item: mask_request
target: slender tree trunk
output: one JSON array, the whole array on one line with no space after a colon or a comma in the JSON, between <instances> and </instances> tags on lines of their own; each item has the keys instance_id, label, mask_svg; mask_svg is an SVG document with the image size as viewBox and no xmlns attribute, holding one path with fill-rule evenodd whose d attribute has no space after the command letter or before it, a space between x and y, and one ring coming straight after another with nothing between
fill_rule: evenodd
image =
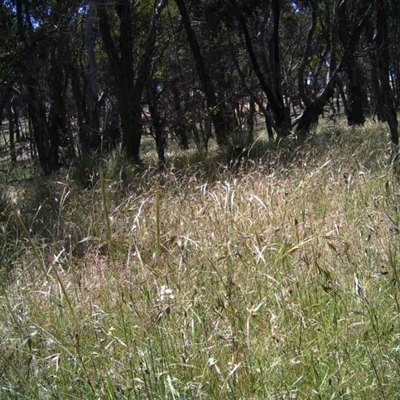
<instances>
[{"instance_id":1,"label":"slender tree trunk","mask_svg":"<svg viewBox=\"0 0 400 400\"><path fill-rule=\"evenodd\" d=\"M15 141L14 121L12 107L12 98L10 98L7 107L8 124L9 128L9 136L10 148L11 160L12 162L16 162L17 158L16 154Z\"/></svg>"},{"instance_id":2,"label":"slender tree trunk","mask_svg":"<svg viewBox=\"0 0 400 400\"><path fill-rule=\"evenodd\" d=\"M119 123L119 116L117 106L113 99L108 99L105 113L106 113L103 132L103 150L106 152L110 152L115 149L120 141L120 135L121 135Z\"/></svg>"},{"instance_id":3,"label":"slender tree trunk","mask_svg":"<svg viewBox=\"0 0 400 400\"><path fill-rule=\"evenodd\" d=\"M52 173L56 168L56 166L51 164L55 157L51 157L51 141L46 118L46 109L42 99L38 92L37 86L38 84L31 76L27 81L27 93L26 100L28 104L28 112L32 125L33 134L40 165L43 173L47 175ZM58 149L56 149L58 156Z\"/></svg>"},{"instance_id":4,"label":"slender tree trunk","mask_svg":"<svg viewBox=\"0 0 400 400\"><path fill-rule=\"evenodd\" d=\"M13 101L11 107L12 107L12 111L14 122L16 137L16 142L19 143L21 142L23 138L21 138L20 122L19 113L19 109L17 104L16 101Z\"/></svg>"},{"instance_id":5,"label":"slender tree trunk","mask_svg":"<svg viewBox=\"0 0 400 400\"><path fill-rule=\"evenodd\" d=\"M289 135L291 126L290 107L285 104L283 96L282 85L282 75L280 43L280 37L279 33L280 25L280 0L272 0L273 29L273 33L270 40L269 46L272 74L273 78L274 92L277 102L279 106L277 111L275 111L278 117L278 124L281 129L280 132L282 137L283 136Z\"/></svg>"},{"instance_id":6,"label":"slender tree trunk","mask_svg":"<svg viewBox=\"0 0 400 400\"><path fill-rule=\"evenodd\" d=\"M67 66L69 55L65 50L65 42L68 38L67 31L63 25L58 31L53 48L50 53L50 69L49 73L50 93L50 106L47 115L47 128L49 133L50 147L50 163L52 171L56 171L60 166L60 162L59 151L62 139L64 147L69 147L69 153L71 153L71 148L73 144L68 142L69 134L67 127L67 121L66 98L69 79Z\"/></svg>"},{"instance_id":7,"label":"slender tree trunk","mask_svg":"<svg viewBox=\"0 0 400 400\"><path fill-rule=\"evenodd\" d=\"M389 45L387 21L388 17L388 11L387 9L388 5L386 1L376 2L377 11L376 14L376 43L378 63L379 75L381 85L381 97L383 101L383 114L389 126L390 130L391 141L397 150L399 142L398 129L398 122L390 87L389 76L389 51L388 47Z\"/></svg>"},{"instance_id":8,"label":"slender tree trunk","mask_svg":"<svg viewBox=\"0 0 400 400\"><path fill-rule=\"evenodd\" d=\"M365 121L365 118L363 110L363 106L362 75L361 71L357 64L356 51L358 40L353 40L350 45L350 54L345 64L344 69L347 73L348 81L347 89L348 93L348 105L346 110L348 125L363 125ZM342 2L342 4L338 9L339 31L339 37L344 47L349 43L349 29L351 29L351 23L349 23L348 12L347 7L345 2Z\"/></svg>"},{"instance_id":9,"label":"slender tree trunk","mask_svg":"<svg viewBox=\"0 0 400 400\"><path fill-rule=\"evenodd\" d=\"M346 116L347 115L349 115L349 111L347 98L344 89L343 84L341 79L338 79L337 83L337 87L339 95L338 96L337 104L340 108L339 94L342 101Z\"/></svg>"},{"instance_id":10,"label":"slender tree trunk","mask_svg":"<svg viewBox=\"0 0 400 400\"><path fill-rule=\"evenodd\" d=\"M137 64L133 57L134 32L133 17L134 11L129 0L120 0L115 6L120 22L119 43L120 57L115 47L112 37L105 3L98 3L97 8L99 23L99 27L105 50L109 59L113 75L116 95L121 122L123 148L128 156L136 163L141 163L140 156L140 151L142 131L142 113L141 102L142 94L150 74L152 60L155 48L156 36L159 29L159 20L168 0L158 0L154 9L143 52ZM135 65L139 68L135 78L134 69Z\"/></svg>"},{"instance_id":11,"label":"slender tree trunk","mask_svg":"<svg viewBox=\"0 0 400 400\"><path fill-rule=\"evenodd\" d=\"M173 98L174 104L174 111L175 115L173 123L173 128L175 135L179 137L180 143L181 148L185 150L189 148L189 142L187 132L188 126L185 115L187 110L186 109L186 105L182 107L181 102L181 98L179 90L174 84L172 87Z\"/></svg>"},{"instance_id":12,"label":"slender tree trunk","mask_svg":"<svg viewBox=\"0 0 400 400\"><path fill-rule=\"evenodd\" d=\"M365 118L363 108L363 98L364 100L363 90L361 82L362 77L362 73L360 69L357 65L353 57L347 62L346 71L349 79L348 90L348 113L347 115L348 125L363 125L365 122Z\"/></svg>"},{"instance_id":13,"label":"slender tree trunk","mask_svg":"<svg viewBox=\"0 0 400 400\"><path fill-rule=\"evenodd\" d=\"M132 14L129 0L123 0L117 3L116 8L120 21L120 28L119 43L121 56L119 56L111 35L111 30L109 22L105 3L98 4L97 9L99 20L99 27L103 42L104 47L110 62L111 70L113 74L116 95L121 123L122 137L122 141L123 147L129 157L135 162L140 162L141 115L140 100L136 100L134 88L133 53L133 39Z\"/></svg>"},{"instance_id":14,"label":"slender tree trunk","mask_svg":"<svg viewBox=\"0 0 400 400\"><path fill-rule=\"evenodd\" d=\"M375 51L371 51L369 58L370 62L371 86L371 95L373 110L373 115L377 117L378 121L386 122L384 115L383 106L384 102L380 88L379 76L377 56ZM371 45L372 47L372 40Z\"/></svg>"},{"instance_id":15,"label":"slender tree trunk","mask_svg":"<svg viewBox=\"0 0 400 400\"><path fill-rule=\"evenodd\" d=\"M0 121L4 120L3 119L3 115L6 108L6 105L9 100L11 96L12 89L14 82L13 82L6 85L0 86Z\"/></svg>"},{"instance_id":16,"label":"slender tree trunk","mask_svg":"<svg viewBox=\"0 0 400 400\"><path fill-rule=\"evenodd\" d=\"M247 51L254 71L259 81L261 88L267 97L275 119L274 129L280 137L288 136L291 133L290 128L291 124L290 115L290 109L284 106L280 83L281 78L280 73L279 32L279 23L280 13L278 0L273 1L274 32L270 42L271 59L273 67L272 73L274 80L278 79L280 81L275 83L275 87L271 86L268 82L266 77L262 71L261 67L256 55L254 48L246 22L240 10L236 0L230 0L233 6L244 36ZM269 115L267 118L270 119Z\"/></svg>"},{"instance_id":17,"label":"slender tree trunk","mask_svg":"<svg viewBox=\"0 0 400 400\"><path fill-rule=\"evenodd\" d=\"M337 63L335 58L331 62L329 74L329 78L324 88L312 99L307 94L305 88L305 70L310 54L310 47L317 23L316 16L316 3L312 1L313 7L313 20L308 34L306 48L302 63L299 69L299 90L306 107L303 113L297 120L298 124L296 132L299 139L304 139L310 130L318 121L319 117L323 112L324 107L334 95L334 90L338 77L339 72L342 71L352 54L352 50L367 22L371 11L368 7L360 17L359 22L353 29L350 35L343 53L339 62ZM345 1L338 4L339 8L345 5ZM332 48L332 57L335 57L335 52ZM334 24L331 25L333 30Z\"/></svg>"},{"instance_id":18,"label":"slender tree trunk","mask_svg":"<svg viewBox=\"0 0 400 400\"><path fill-rule=\"evenodd\" d=\"M213 122L216 139L219 146L223 146L226 145L227 136L226 123L224 117L223 112L218 105L214 87L211 78L208 73L195 33L191 24L190 17L185 4L184 0L175 0L179 10L184 28L186 32L193 55L200 80L206 97L208 112Z\"/></svg>"},{"instance_id":19,"label":"slender tree trunk","mask_svg":"<svg viewBox=\"0 0 400 400\"><path fill-rule=\"evenodd\" d=\"M29 116L29 110L28 112L28 124L29 139L30 155L32 159L35 159L37 156L37 150L35 144L34 137L33 126L31 118Z\"/></svg>"},{"instance_id":20,"label":"slender tree trunk","mask_svg":"<svg viewBox=\"0 0 400 400\"><path fill-rule=\"evenodd\" d=\"M296 133L300 140L305 139L311 128L317 124L320 116L323 112L324 107L334 95L334 81L321 92L316 97L305 109L300 118L298 124Z\"/></svg>"},{"instance_id":21,"label":"slender tree trunk","mask_svg":"<svg viewBox=\"0 0 400 400\"><path fill-rule=\"evenodd\" d=\"M256 103L264 117L269 140L273 140L274 136L273 129L278 132L279 128L275 124L272 115L264 104L262 96L260 97L252 92L248 87L246 83L246 79L245 75L240 66L235 54L232 50L232 44L230 47L231 51L231 55L237 71L241 80L243 87L245 87L249 94L250 101Z\"/></svg>"},{"instance_id":22,"label":"slender tree trunk","mask_svg":"<svg viewBox=\"0 0 400 400\"><path fill-rule=\"evenodd\" d=\"M78 135L81 152L85 154L89 153L89 146L85 128L84 129L85 121L85 102L83 93L81 87L81 82L80 82L78 69L75 64L74 60L69 66L69 71L71 86L72 95L74 99L77 112L77 117Z\"/></svg>"},{"instance_id":23,"label":"slender tree trunk","mask_svg":"<svg viewBox=\"0 0 400 400\"><path fill-rule=\"evenodd\" d=\"M87 56L88 65L85 72L86 110L86 122L84 126L85 136L85 152L96 152L100 150L101 145L100 128L99 103L98 98L97 75L97 64L95 52L95 39L93 29L93 23L95 16L95 6L93 0L89 4L85 22L85 33Z\"/></svg>"},{"instance_id":24,"label":"slender tree trunk","mask_svg":"<svg viewBox=\"0 0 400 400\"><path fill-rule=\"evenodd\" d=\"M157 152L159 161L159 165L162 169L165 165L165 147L166 143L164 134L163 129L163 125L161 116L158 108L157 87L157 83L153 83L148 85L147 92L148 104L154 130Z\"/></svg>"},{"instance_id":25,"label":"slender tree trunk","mask_svg":"<svg viewBox=\"0 0 400 400\"><path fill-rule=\"evenodd\" d=\"M115 6L120 20L120 35L119 39L120 53L118 83L118 95L117 95L121 119L122 137L123 146L129 157L136 162L140 162L140 142L142 129L141 116L140 95L138 98L135 92L134 81L133 37L132 12L131 5L129 0L122 0Z\"/></svg>"},{"instance_id":26,"label":"slender tree trunk","mask_svg":"<svg viewBox=\"0 0 400 400\"><path fill-rule=\"evenodd\" d=\"M249 110L246 121L247 127L248 132L247 143L251 145L254 141L254 128L255 110L256 112L255 105L255 101L251 99L250 98L249 105Z\"/></svg>"}]
</instances>

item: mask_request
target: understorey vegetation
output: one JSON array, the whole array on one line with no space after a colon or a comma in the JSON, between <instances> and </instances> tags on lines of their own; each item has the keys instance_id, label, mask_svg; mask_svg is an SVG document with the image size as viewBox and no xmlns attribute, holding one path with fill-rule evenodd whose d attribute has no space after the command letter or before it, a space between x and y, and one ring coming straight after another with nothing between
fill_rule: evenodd
<instances>
[{"instance_id":1,"label":"understorey vegetation","mask_svg":"<svg viewBox=\"0 0 400 400\"><path fill-rule=\"evenodd\" d=\"M229 162L212 141L207 158L194 150L182 151L177 144L169 149L171 162L161 172L157 166L157 154L152 148L141 156L150 167L139 170L120 152L88 164L78 163L49 178L44 176L5 184L0 201L0 397L6 399L307 399L380 399L397 398L400 373L399 234L400 185L397 165L391 165L391 149L385 124L367 121L363 127L348 128L344 120L324 124L301 144L289 138L279 143L268 142L264 132L255 131L254 144L245 157Z\"/></svg>"}]
</instances>

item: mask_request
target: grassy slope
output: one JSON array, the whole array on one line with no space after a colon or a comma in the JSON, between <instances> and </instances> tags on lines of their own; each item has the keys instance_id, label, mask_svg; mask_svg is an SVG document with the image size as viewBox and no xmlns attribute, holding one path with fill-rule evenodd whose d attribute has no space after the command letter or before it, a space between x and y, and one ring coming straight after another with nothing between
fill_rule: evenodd
<instances>
[{"instance_id":1,"label":"grassy slope","mask_svg":"<svg viewBox=\"0 0 400 400\"><path fill-rule=\"evenodd\" d=\"M263 155L263 163L249 161L234 174L210 162L174 169L162 176L148 170L141 178L113 160L104 166L104 179L93 179L92 187L83 191L70 177L60 177L58 182L37 182L35 187L13 189L8 196L16 198L16 207L9 206L3 198L2 230L0 238L3 246L0 315L0 398L121 399L225 399L330 399L397 398L400 373L399 266L399 225L400 187L395 172L387 166L385 133L380 125L371 125L362 129L324 128L324 132L298 150L279 150ZM260 145L253 152L263 152Z\"/></svg>"}]
</instances>

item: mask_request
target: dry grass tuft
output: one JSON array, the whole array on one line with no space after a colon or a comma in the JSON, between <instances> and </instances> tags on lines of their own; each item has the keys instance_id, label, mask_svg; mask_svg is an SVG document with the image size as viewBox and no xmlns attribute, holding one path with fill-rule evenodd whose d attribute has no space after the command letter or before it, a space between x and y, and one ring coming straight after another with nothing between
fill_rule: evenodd
<instances>
[{"instance_id":1,"label":"dry grass tuft","mask_svg":"<svg viewBox=\"0 0 400 400\"><path fill-rule=\"evenodd\" d=\"M290 144L254 147L252 155L234 170L208 160L179 168L173 165L162 174L150 168L142 177L118 160L118 168L108 164L91 187L84 190L72 180L61 180L35 207L49 205L47 214L33 213L18 219L12 212L5 225L7 256L2 262L15 258L2 285L0 345L1 394L3 398L222 398L396 398L399 375L399 223L400 191L397 173L387 165L388 146L383 142L383 127L374 123L361 128L326 127L301 147ZM17 197L17 205L24 210L32 203L27 192L23 205Z\"/></svg>"}]
</instances>

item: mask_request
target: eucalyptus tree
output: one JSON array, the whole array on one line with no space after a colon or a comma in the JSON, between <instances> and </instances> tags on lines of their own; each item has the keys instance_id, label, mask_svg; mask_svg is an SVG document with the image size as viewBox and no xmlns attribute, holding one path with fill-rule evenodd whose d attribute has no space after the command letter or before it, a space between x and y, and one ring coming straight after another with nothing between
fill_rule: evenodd
<instances>
[{"instance_id":1,"label":"eucalyptus tree","mask_svg":"<svg viewBox=\"0 0 400 400\"><path fill-rule=\"evenodd\" d=\"M14 70L18 63L18 55L15 44L17 40L17 29L13 12L2 4L0 6L0 96L0 123L5 116L8 120L9 140L9 147L12 161L15 162L17 157L15 146L15 140L18 140L18 121L15 117L17 114L16 98L18 95L18 91L15 82L16 81L15 70Z\"/></svg>"},{"instance_id":2,"label":"eucalyptus tree","mask_svg":"<svg viewBox=\"0 0 400 400\"><path fill-rule=\"evenodd\" d=\"M209 66L207 66L201 50L199 44L194 28L193 28L190 16L184 0L175 0L182 19L182 23L186 33L190 47L192 51L201 85L205 95L208 111L213 122L217 142L220 146L224 146L226 144L227 128L225 117L222 109L218 103L213 81L209 72Z\"/></svg>"},{"instance_id":3,"label":"eucalyptus tree","mask_svg":"<svg viewBox=\"0 0 400 400\"><path fill-rule=\"evenodd\" d=\"M349 46L350 56L345 60L343 68L347 76L347 80L346 84L348 96L345 102L345 109L349 125L362 125L365 121L364 109L366 100L366 88L363 82L365 82L365 77L363 77L363 71L360 65L362 50L360 47L361 35L354 40L350 40L350 36L352 29L351 27L355 25L360 14L364 14L368 7L367 2L361 1L358 5L358 10L350 15L350 7L345 1L338 9L337 17L338 25L338 36L343 47Z\"/></svg>"},{"instance_id":4,"label":"eucalyptus tree","mask_svg":"<svg viewBox=\"0 0 400 400\"><path fill-rule=\"evenodd\" d=\"M400 104L400 37L400 2L396 1L389 2L388 25L388 34L389 46L388 46L390 61L390 80L392 84L395 103L398 107Z\"/></svg>"},{"instance_id":5,"label":"eucalyptus tree","mask_svg":"<svg viewBox=\"0 0 400 400\"><path fill-rule=\"evenodd\" d=\"M165 151L167 144L167 138L177 136L183 149L188 149L188 130L189 108L185 103L185 99L190 98L190 92L193 88L192 81L187 75L188 70L193 73L194 65L189 54L190 49L185 49L186 41L181 37L185 36L181 25L177 22L179 18L179 12L172 2L163 16L152 63L146 87L146 92L143 100L148 108L148 113L144 113L147 120L147 131L152 134L155 140L160 167L165 167ZM191 84L187 83L188 78Z\"/></svg>"},{"instance_id":6,"label":"eucalyptus tree","mask_svg":"<svg viewBox=\"0 0 400 400\"><path fill-rule=\"evenodd\" d=\"M156 65L162 65L162 70L163 86L167 89L162 92L164 98L164 106L168 111L167 123L171 131L171 134L176 135L180 142L181 147L186 150L189 146L189 137L199 138L198 131L201 126L201 118L195 118L201 116L194 109L194 88L198 86L196 82L198 79L195 65L191 53L190 49L186 44L186 35L183 28L182 23L177 23L177 18L179 11L173 2L171 2L166 14L166 20L164 24L164 40L169 42L163 54L161 62ZM201 146L201 139L198 144Z\"/></svg>"},{"instance_id":7,"label":"eucalyptus tree","mask_svg":"<svg viewBox=\"0 0 400 400\"><path fill-rule=\"evenodd\" d=\"M150 73L161 15L169 0L157 0L151 5L152 11L148 13L149 2L144 5L139 2L127 0L121 0L113 3L97 2L97 12L99 23L99 28L104 48L110 63L114 89L117 100L122 132L122 144L127 156L135 162L140 164L140 150L142 131L142 113L141 100ZM112 29L110 23L110 16L114 12L119 23ZM150 17L145 19L146 13ZM115 23L115 15L112 15Z\"/></svg>"},{"instance_id":8,"label":"eucalyptus tree","mask_svg":"<svg viewBox=\"0 0 400 400\"><path fill-rule=\"evenodd\" d=\"M3 120L3 112L11 94L12 88L16 78L16 69L22 58L17 50L17 26L14 13L10 8L1 3L0 6L0 120Z\"/></svg>"},{"instance_id":9,"label":"eucalyptus tree","mask_svg":"<svg viewBox=\"0 0 400 400\"><path fill-rule=\"evenodd\" d=\"M376 55L378 62L378 73L380 84L380 99L382 102L382 109L383 117L387 122L390 129L391 141L397 152L397 147L399 142L398 131L398 121L393 99L392 90L389 79L390 68L389 45L389 37L388 24L392 1L388 0L375 3L376 11L376 20L375 31L376 31L374 40L376 47Z\"/></svg>"},{"instance_id":10,"label":"eucalyptus tree","mask_svg":"<svg viewBox=\"0 0 400 400\"><path fill-rule=\"evenodd\" d=\"M276 0L246 3L235 0L230 0L230 13L234 15L238 22L238 26L243 36L245 45L251 65L258 80L260 87L266 96L272 115L266 110L263 111L267 119L277 133L279 137L288 136L291 132L290 108L285 105L284 101L282 85L283 80L282 71L281 42L280 38L282 6L286 5L284 1Z\"/></svg>"},{"instance_id":11,"label":"eucalyptus tree","mask_svg":"<svg viewBox=\"0 0 400 400\"><path fill-rule=\"evenodd\" d=\"M59 168L60 162L59 148L62 142L66 142L71 145L71 132L68 128L68 121L66 103L69 76L68 71L69 56L66 44L69 39L69 29L70 23L77 10L77 4L73 1L58 2L44 1L38 1L33 4L20 0L16 0L15 5L18 38L16 44L25 57L18 65L15 79L20 83L22 91L22 97L27 106L28 117L31 123L40 165L45 174L49 174Z\"/></svg>"},{"instance_id":12,"label":"eucalyptus tree","mask_svg":"<svg viewBox=\"0 0 400 400\"><path fill-rule=\"evenodd\" d=\"M317 124L319 117L323 112L324 108L333 96L335 87L338 81L339 75L344 69L354 52L356 45L368 22L369 17L372 13L372 6L359 7L359 2L352 2L350 7L345 12L341 9L347 6L347 2L338 2L334 1L320 2L313 0L295 2L301 11L307 12L310 16L310 25L305 43L303 57L298 72L298 83L300 95L305 105L305 109L296 122L297 126L296 134L303 139L308 133L313 125ZM336 29L338 22L339 15L347 12L351 14L352 26L347 25L348 33L342 41L342 46L338 46ZM319 72L327 69L326 79L316 79L316 75L320 78L324 76ZM313 65L313 58L319 60ZM316 40L317 36L321 36L321 40Z\"/></svg>"},{"instance_id":13,"label":"eucalyptus tree","mask_svg":"<svg viewBox=\"0 0 400 400\"><path fill-rule=\"evenodd\" d=\"M85 107L80 106L84 112L84 119L80 136L82 149L84 153L95 151L99 151L101 146L100 129L100 107L98 81L98 65L95 48L96 46L96 34L95 29L96 17L95 2L90 0L86 8L84 23L85 52L87 55L87 61L84 70L84 85Z\"/></svg>"}]
</instances>

